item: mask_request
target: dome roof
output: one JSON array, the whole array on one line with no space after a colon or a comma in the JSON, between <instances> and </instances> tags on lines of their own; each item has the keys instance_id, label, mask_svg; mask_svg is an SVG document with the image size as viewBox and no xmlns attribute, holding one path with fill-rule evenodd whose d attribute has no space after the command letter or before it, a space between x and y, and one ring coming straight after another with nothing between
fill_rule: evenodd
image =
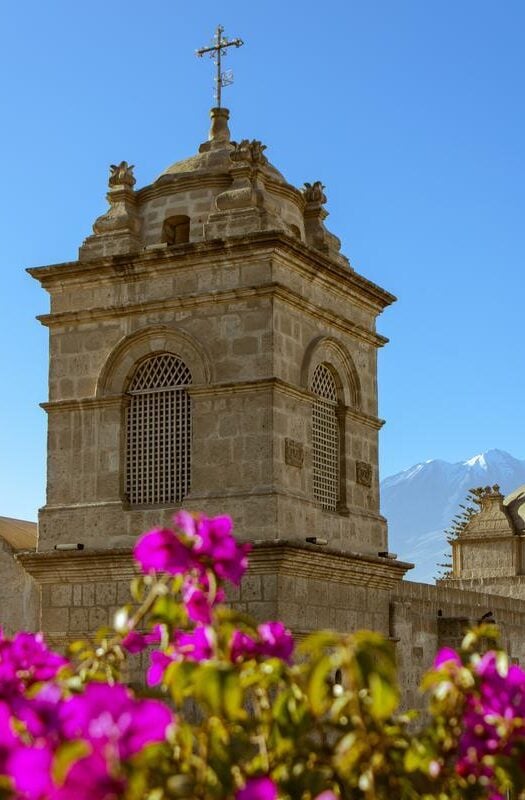
<instances>
[{"instance_id":1,"label":"dome roof","mask_svg":"<svg viewBox=\"0 0 525 800\"><path fill-rule=\"evenodd\" d=\"M525 533L525 484L524 484L505 497L504 503L511 518L516 531L520 533Z\"/></svg>"},{"instance_id":2,"label":"dome roof","mask_svg":"<svg viewBox=\"0 0 525 800\"><path fill-rule=\"evenodd\" d=\"M200 145L199 152L194 155L178 161L167 167L157 178L154 183L164 183L184 175L192 175L199 173L227 172L231 169L232 161L230 157L237 147L237 143L230 140L230 133L228 125L229 113L228 109L222 108L213 108L210 112L212 122L208 141ZM263 155L263 171L274 180L283 183L287 183L284 177Z\"/></svg>"}]
</instances>

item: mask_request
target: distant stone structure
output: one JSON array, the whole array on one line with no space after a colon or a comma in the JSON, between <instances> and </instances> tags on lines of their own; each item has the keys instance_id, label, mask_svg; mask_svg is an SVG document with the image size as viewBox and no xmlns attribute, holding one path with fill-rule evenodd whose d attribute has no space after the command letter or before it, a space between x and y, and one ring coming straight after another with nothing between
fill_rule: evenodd
<instances>
[{"instance_id":1,"label":"distant stone structure","mask_svg":"<svg viewBox=\"0 0 525 800\"><path fill-rule=\"evenodd\" d=\"M238 535L255 543L250 572L231 600L259 618L281 618L299 635L323 626L348 631L368 626L395 640L408 700L414 702L417 682L439 644L456 644L465 626L492 611L514 656L525 660L525 603L514 598L522 579L521 535L499 498L489 502L456 547L454 579L435 588L402 580L410 566L388 552L387 527L379 509L378 444L377 351L387 340L376 332L376 317L396 298L354 271L341 251L339 239L327 230L324 187L319 180L296 189L269 161L259 140L231 141L226 108L214 108L209 138L196 154L167 168L153 183L136 191L132 168L124 161L111 167L107 213L98 218L76 261L28 270L50 295L50 312L40 317L50 334L47 497L40 512L37 550L10 557L13 570L24 572L23 593L27 599L9 624L42 628L59 647L108 623L117 606L128 599L128 582L133 573L131 547L142 530L169 522L176 507L233 515Z\"/></svg>"}]
</instances>

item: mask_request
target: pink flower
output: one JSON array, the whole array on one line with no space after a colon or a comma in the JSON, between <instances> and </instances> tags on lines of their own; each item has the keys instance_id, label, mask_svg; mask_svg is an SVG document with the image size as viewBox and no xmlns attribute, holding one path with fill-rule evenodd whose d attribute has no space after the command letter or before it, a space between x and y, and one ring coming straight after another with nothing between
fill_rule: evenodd
<instances>
[{"instance_id":1,"label":"pink flower","mask_svg":"<svg viewBox=\"0 0 525 800\"><path fill-rule=\"evenodd\" d=\"M211 562L214 570L218 577L238 585L248 566L247 555L252 547L248 544L240 545L232 534L233 524L230 516L220 516L212 518L202 517L198 519L196 527L196 544L194 549L197 554L208 558Z\"/></svg>"},{"instance_id":2,"label":"pink flower","mask_svg":"<svg viewBox=\"0 0 525 800\"><path fill-rule=\"evenodd\" d=\"M123 778L113 774L114 769L110 770L106 760L100 752L96 751L74 763L68 772L64 785L56 788L50 796L46 796L45 800L86 800L114 800L123 796L125 788L125 782Z\"/></svg>"},{"instance_id":3,"label":"pink flower","mask_svg":"<svg viewBox=\"0 0 525 800\"><path fill-rule=\"evenodd\" d=\"M287 630L282 622L274 621L269 621L258 626L258 630L261 642L258 652L267 657L274 657L289 662L293 651L294 645L292 634Z\"/></svg>"},{"instance_id":4,"label":"pink flower","mask_svg":"<svg viewBox=\"0 0 525 800\"><path fill-rule=\"evenodd\" d=\"M61 713L63 731L67 739L85 739L97 750L106 752L108 744L114 747L120 759L126 759L143 749L149 743L161 741L165 738L166 730L173 720L172 712L161 701L135 698L125 686L119 684L113 685L98 683L92 683L87 685L82 695L75 696L64 702Z\"/></svg>"},{"instance_id":5,"label":"pink flower","mask_svg":"<svg viewBox=\"0 0 525 800\"><path fill-rule=\"evenodd\" d=\"M142 634L132 630L123 638L121 643L125 650L132 654L140 653L146 649L147 643L145 636Z\"/></svg>"},{"instance_id":6,"label":"pink flower","mask_svg":"<svg viewBox=\"0 0 525 800\"><path fill-rule=\"evenodd\" d=\"M183 589L183 598L188 616L192 621L207 624L211 623L212 615L212 611L211 604L207 595L202 589L191 583L186 583Z\"/></svg>"},{"instance_id":7,"label":"pink flower","mask_svg":"<svg viewBox=\"0 0 525 800\"><path fill-rule=\"evenodd\" d=\"M164 673L168 665L175 659L175 655L167 655L163 652L159 651L153 651L150 656L150 665L147 674L147 682L148 686L154 686L161 683Z\"/></svg>"},{"instance_id":8,"label":"pink flower","mask_svg":"<svg viewBox=\"0 0 525 800\"><path fill-rule=\"evenodd\" d=\"M8 762L7 772L14 782L18 795L31 800L40 800L52 796L53 784L51 778L51 769L53 754L46 743L38 746L28 747L22 746L13 752Z\"/></svg>"},{"instance_id":9,"label":"pink flower","mask_svg":"<svg viewBox=\"0 0 525 800\"><path fill-rule=\"evenodd\" d=\"M173 516L174 524L182 533L191 538L197 538L198 515L197 517L182 509Z\"/></svg>"},{"instance_id":10,"label":"pink flower","mask_svg":"<svg viewBox=\"0 0 525 800\"><path fill-rule=\"evenodd\" d=\"M315 800L338 800L338 797L331 790L327 790L318 795L313 799Z\"/></svg>"},{"instance_id":11,"label":"pink flower","mask_svg":"<svg viewBox=\"0 0 525 800\"><path fill-rule=\"evenodd\" d=\"M246 658L248 659L256 657L259 651L258 648L258 643L253 638L241 631L238 630L233 633L230 644L230 655L231 661L235 663L239 660Z\"/></svg>"},{"instance_id":12,"label":"pink flower","mask_svg":"<svg viewBox=\"0 0 525 800\"><path fill-rule=\"evenodd\" d=\"M236 800L277 800L278 792L276 784L268 777L259 777L249 778L246 782L244 788L238 791L235 796Z\"/></svg>"},{"instance_id":13,"label":"pink flower","mask_svg":"<svg viewBox=\"0 0 525 800\"><path fill-rule=\"evenodd\" d=\"M197 661L209 660L213 654L213 630L207 626L198 625L194 630L189 632L179 631L174 634L174 644L177 655L184 660Z\"/></svg>"},{"instance_id":14,"label":"pink flower","mask_svg":"<svg viewBox=\"0 0 525 800\"><path fill-rule=\"evenodd\" d=\"M198 566L191 549L181 542L173 530L165 529L155 529L141 536L134 547L134 556L145 572L152 570L167 572L174 575L188 572Z\"/></svg>"},{"instance_id":15,"label":"pink flower","mask_svg":"<svg viewBox=\"0 0 525 800\"><path fill-rule=\"evenodd\" d=\"M69 663L64 657L48 648L41 633L19 632L12 639L6 638L0 627L0 697L8 697L19 692L35 683L52 679L63 666Z\"/></svg>"},{"instance_id":16,"label":"pink flower","mask_svg":"<svg viewBox=\"0 0 525 800\"><path fill-rule=\"evenodd\" d=\"M437 668L445 663L450 662L458 666L461 666L461 659L457 652L451 648L445 647L438 651L434 659L434 667Z\"/></svg>"}]
</instances>

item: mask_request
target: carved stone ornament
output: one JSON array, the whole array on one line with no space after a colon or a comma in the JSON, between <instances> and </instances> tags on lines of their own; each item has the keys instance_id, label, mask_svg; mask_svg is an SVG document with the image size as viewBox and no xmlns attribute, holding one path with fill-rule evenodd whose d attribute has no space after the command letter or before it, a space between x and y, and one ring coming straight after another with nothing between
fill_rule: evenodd
<instances>
[{"instance_id":1,"label":"carved stone ornament","mask_svg":"<svg viewBox=\"0 0 525 800\"><path fill-rule=\"evenodd\" d=\"M312 184L305 182L302 192L307 203L312 203L321 205L327 202L327 198L323 191L325 188L321 181L316 181Z\"/></svg>"},{"instance_id":2,"label":"carved stone ornament","mask_svg":"<svg viewBox=\"0 0 525 800\"><path fill-rule=\"evenodd\" d=\"M304 460L304 447L301 443L289 438L285 438L285 463L292 466L300 468L303 466Z\"/></svg>"},{"instance_id":3,"label":"carved stone ornament","mask_svg":"<svg viewBox=\"0 0 525 800\"><path fill-rule=\"evenodd\" d=\"M132 188L135 184L136 180L133 174L134 165L130 165L125 161L121 161L118 165L110 164L110 176L108 182L110 188L114 188L120 186L127 186Z\"/></svg>"},{"instance_id":4,"label":"carved stone ornament","mask_svg":"<svg viewBox=\"0 0 525 800\"><path fill-rule=\"evenodd\" d=\"M372 466L366 462L360 461L356 461L356 482L361 485L365 486L369 488L372 486L372 479L373 473Z\"/></svg>"},{"instance_id":5,"label":"carved stone ornament","mask_svg":"<svg viewBox=\"0 0 525 800\"><path fill-rule=\"evenodd\" d=\"M229 157L235 162L247 162L255 166L262 166L268 162L264 154L264 150L266 149L266 145L257 140L251 140L245 139L235 144L235 147Z\"/></svg>"}]
</instances>

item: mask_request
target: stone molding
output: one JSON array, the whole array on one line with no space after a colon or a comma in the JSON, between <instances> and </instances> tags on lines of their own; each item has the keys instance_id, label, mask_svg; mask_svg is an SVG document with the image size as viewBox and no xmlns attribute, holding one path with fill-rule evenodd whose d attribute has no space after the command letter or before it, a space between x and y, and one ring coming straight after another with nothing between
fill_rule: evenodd
<instances>
[{"instance_id":1,"label":"stone molding","mask_svg":"<svg viewBox=\"0 0 525 800\"><path fill-rule=\"evenodd\" d=\"M337 374L337 381L340 385L339 389L346 406L359 409L361 405L361 386L359 376L353 360L346 347L332 337L328 336L318 336L309 343L304 354L301 370L301 383L304 388L309 388L313 374L317 366L322 363L332 364Z\"/></svg>"},{"instance_id":2,"label":"stone molding","mask_svg":"<svg viewBox=\"0 0 525 800\"><path fill-rule=\"evenodd\" d=\"M396 586L406 573L414 565L396 560L343 551L317 545L307 545L297 540L277 540L271 541L259 541L254 543L254 548L250 556L250 565L249 574L272 574L308 578L319 581L367 586L375 588L391 589Z\"/></svg>"},{"instance_id":3,"label":"stone molding","mask_svg":"<svg viewBox=\"0 0 525 800\"><path fill-rule=\"evenodd\" d=\"M342 296L347 300L350 293L355 302L360 302L370 310L381 311L396 300L395 296L357 273L349 267L343 267L318 251L279 231L265 231L258 233L233 237L226 240L213 240L205 242L195 242L164 249L143 250L133 254L102 258L88 263L76 261L46 266L28 268L27 272L48 290L71 282L88 286L93 282L98 283L102 277L110 278L124 274L127 280L134 274L138 278L151 277L155 266L159 265L163 275L169 274L169 267L175 272L181 268L181 260L187 260L190 268L195 269L201 264L207 267L214 259L232 265L242 265L246 263L246 251L257 252L259 256L266 254L272 256L277 252L285 259L293 255L292 267L315 277L317 283L328 283L334 290L342 286ZM355 290L359 292L354 298Z\"/></svg>"},{"instance_id":4,"label":"stone molding","mask_svg":"<svg viewBox=\"0 0 525 800\"><path fill-rule=\"evenodd\" d=\"M272 574L308 578L335 583L352 584L377 588L392 589L413 565L401 561L340 551L315 545L306 545L299 541L277 539L273 541L255 541L250 558L249 574ZM14 557L39 584L76 583L95 581L131 580L139 572L134 564L130 548L86 551L29 553L19 554Z\"/></svg>"},{"instance_id":5,"label":"stone molding","mask_svg":"<svg viewBox=\"0 0 525 800\"><path fill-rule=\"evenodd\" d=\"M132 558L131 549L111 549L109 550L76 551L66 552L56 551L25 554L20 554L14 557L39 584L72 583L79 583L93 581L103 581L130 580L138 574Z\"/></svg>"},{"instance_id":6,"label":"stone molding","mask_svg":"<svg viewBox=\"0 0 525 800\"><path fill-rule=\"evenodd\" d=\"M161 301L144 302L122 306L111 306L68 312L60 312L40 315L36 318L46 327L57 327L75 322L85 322L104 319L112 319L123 316L136 315L147 310L151 312L160 312L168 310L178 310L241 300L257 297L265 297L276 298L322 322L324 328L328 325L376 347L383 347L389 340L385 337L358 324L340 318L328 311L308 302L299 294L278 282L262 284L257 287L248 287L206 295L197 296L192 294Z\"/></svg>"},{"instance_id":7,"label":"stone molding","mask_svg":"<svg viewBox=\"0 0 525 800\"><path fill-rule=\"evenodd\" d=\"M111 351L104 364L97 380L96 395L102 398L107 392L110 396L126 390L131 374L135 372L140 361L159 352L169 352L179 355L190 370L192 377L199 383L209 383L212 376L211 360L200 342L184 330L165 326L149 326L122 338Z\"/></svg>"},{"instance_id":8,"label":"stone molding","mask_svg":"<svg viewBox=\"0 0 525 800\"><path fill-rule=\"evenodd\" d=\"M278 378L264 378L251 381L217 384L190 384L187 390L191 396L199 397L227 395L265 391L274 389L296 400L311 402L317 396L309 390L286 382ZM91 397L43 402L39 405L47 412L73 410L89 410L114 406L119 407L127 401L128 396L124 394L95 397ZM375 430L379 430L384 424L384 420L353 408L345 407L344 412L345 416Z\"/></svg>"}]
</instances>

